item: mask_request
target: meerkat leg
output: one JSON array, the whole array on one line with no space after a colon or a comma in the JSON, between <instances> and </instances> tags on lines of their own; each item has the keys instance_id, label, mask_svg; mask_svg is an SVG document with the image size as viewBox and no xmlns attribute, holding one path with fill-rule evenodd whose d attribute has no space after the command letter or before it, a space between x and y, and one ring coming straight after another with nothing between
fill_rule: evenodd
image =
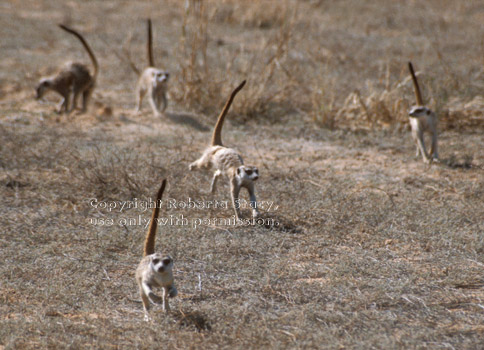
<instances>
[{"instance_id":1,"label":"meerkat leg","mask_svg":"<svg viewBox=\"0 0 484 350\"><path fill-rule=\"evenodd\" d=\"M161 109L161 113L164 113L167 107L168 103L166 96L166 94L164 91L161 95L161 101L163 104L163 108Z\"/></svg>"},{"instance_id":2,"label":"meerkat leg","mask_svg":"<svg viewBox=\"0 0 484 350\"><path fill-rule=\"evenodd\" d=\"M230 187L232 199L233 204L236 216L236 219L239 219L241 215L240 214L240 204L239 199L240 187L237 182L236 178L232 178L230 182Z\"/></svg>"},{"instance_id":3,"label":"meerkat leg","mask_svg":"<svg viewBox=\"0 0 484 350\"><path fill-rule=\"evenodd\" d=\"M143 305L143 306L145 313L149 313L148 312L150 308L150 304L148 296L147 296L142 288L140 288L140 293Z\"/></svg>"},{"instance_id":4,"label":"meerkat leg","mask_svg":"<svg viewBox=\"0 0 484 350\"><path fill-rule=\"evenodd\" d=\"M142 283L142 286L144 294L154 303L158 304L162 302L162 298L155 294L154 293L151 288L147 283Z\"/></svg>"},{"instance_id":5,"label":"meerkat leg","mask_svg":"<svg viewBox=\"0 0 484 350\"><path fill-rule=\"evenodd\" d=\"M215 193L216 188L216 184L218 179L222 173L220 170L216 170L214 174L212 179L210 192L213 193Z\"/></svg>"},{"instance_id":6,"label":"meerkat leg","mask_svg":"<svg viewBox=\"0 0 484 350\"><path fill-rule=\"evenodd\" d=\"M71 112L73 111L77 108L77 104L79 96L79 91L74 90L73 95L71 106L72 107L68 110Z\"/></svg>"},{"instance_id":7,"label":"meerkat leg","mask_svg":"<svg viewBox=\"0 0 484 350\"><path fill-rule=\"evenodd\" d=\"M166 312L170 311L169 300L168 301L169 296L168 289L169 288L165 287L163 289L163 298L162 296L163 301L162 308L163 306L163 311Z\"/></svg>"},{"instance_id":8,"label":"meerkat leg","mask_svg":"<svg viewBox=\"0 0 484 350\"><path fill-rule=\"evenodd\" d=\"M142 102L146 93L146 90L140 88L137 92L136 96L137 98L137 112L141 112Z\"/></svg>"},{"instance_id":9,"label":"meerkat leg","mask_svg":"<svg viewBox=\"0 0 484 350\"><path fill-rule=\"evenodd\" d=\"M253 218L255 218L259 216L259 214L256 197L255 194L254 185L251 183L247 188L249 193L250 199L250 205L252 209L252 214Z\"/></svg>"},{"instance_id":10,"label":"meerkat leg","mask_svg":"<svg viewBox=\"0 0 484 350\"><path fill-rule=\"evenodd\" d=\"M422 130L418 132L417 142L419 149L420 147L420 152L422 156L422 158L424 162L428 162L430 159L426 150L424 139L423 130Z\"/></svg>"},{"instance_id":11,"label":"meerkat leg","mask_svg":"<svg viewBox=\"0 0 484 350\"><path fill-rule=\"evenodd\" d=\"M422 156L423 160L426 162L428 161L428 157L423 137L423 131L420 127L418 130L412 130L412 134L417 144L417 157L419 152Z\"/></svg>"},{"instance_id":12,"label":"meerkat leg","mask_svg":"<svg viewBox=\"0 0 484 350\"><path fill-rule=\"evenodd\" d=\"M157 101L156 103L157 99L156 93L154 89L152 89L151 95L149 99L149 102L155 116L159 116L160 114L159 110L158 112Z\"/></svg>"},{"instance_id":13,"label":"meerkat leg","mask_svg":"<svg viewBox=\"0 0 484 350\"><path fill-rule=\"evenodd\" d=\"M70 99L70 94L68 93L64 95L63 94L63 99L60 103L58 107L58 109L57 113L60 114L64 112L68 113L68 107Z\"/></svg>"},{"instance_id":14,"label":"meerkat leg","mask_svg":"<svg viewBox=\"0 0 484 350\"><path fill-rule=\"evenodd\" d=\"M438 133L434 132L432 134L432 140L430 152L430 157L432 157L434 159L438 159L437 141L437 134Z\"/></svg>"},{"instance_id":15,"label":"meerkat leg","mask_svg":"<svg viewBox=\"0 0 484 350\"><path fill-rule=\"evenodd\" d=\"M87 111L87 107L91 97L92 96L93 88L89 88L84 91L82 95L83 95L83 101L82 112L86 112Z\"/></svg>"}]
</instances>

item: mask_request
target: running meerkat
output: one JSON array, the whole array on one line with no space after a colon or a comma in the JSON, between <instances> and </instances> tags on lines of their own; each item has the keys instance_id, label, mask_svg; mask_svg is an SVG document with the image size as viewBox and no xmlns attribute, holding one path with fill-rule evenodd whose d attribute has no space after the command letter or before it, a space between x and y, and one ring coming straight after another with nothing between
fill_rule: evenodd
<instances>
[{"instance_id":1,"label":"running meerkat","mask_svg":"<svg viewBox=\"0 0 484 350\"><path fill-rule=\"evenodd\" d=\"M143 70L138 80L136 87L137 108L137 112L141 112L143 97L148 93L149 102L155 116L161 116L164 111L166 110L168 102L166 97L168 86L169 73L163 70L155 68L152 47L152 26L151 19L147 19L147 29L148 33L147 50L148 60L149 66ZM160 105L163 104L163 108L160 111Z\"/></svg>"},{"instance_id":2,"label":"running meerkat","mask_svg":"<svg viewBox=\"0 0 484 350\"><path fill-rule=\"evenodd\" d=\"M150 318L149 313L150 305L150 301L157 304L162 303L164 312L170 311L168 299L177 296L177 290L174 284L172 269L173 265L173 259L169 256L155 251L155 239L157 227L157 221L161 204L161 200L166 184L166 180L163 181L157 195L148 232L145 239L143 257L138 266L135 274L144 308L144 317L147 322ZM161 298L153 292L153 287L159 287L163 288L163 294Z\"/></svg>"},{"instance_id":3,"label":"running meerkat","mask_svg":"<svg viewBox=\"0 0 484 350\"><path fill-rule=\"evenodd\" d=\"M409 119L412 131L412 135L417 144L417 150L416 154L417 158L421 154L424 162L430 163L434 160L438 160L437 141L438 136L437 133L437 118L433 111L426 107L424 105L417 79L411 61L408 65L411 75L414 87L417 105L412 107L409 112ZM430 154L427 153L424 141L424 132L429 132L432 136Z\"/></svg>"},{"instance_id":4,"label":"running meerkat","mask_svg":"<svg viewBox=\"0 0 484 350\"><path fill-rule=\"evenodd\" d=\"M225 117L236 95L244 86L246 82L245 79L232 93L219 116L213 132L211 144L204 152L200 158L189 165L190 171L197 169L209 169L214 168L215 170L211 184L211 193L215 193L216 184L219 177L224 174L229 178L232 201L235 209L236 219L240 218L239 194L241 187L245 187L248 191L250 196L250 203L252 210L252 214L254 218L259 215L254 187L254 183L258 179L259 175L257 167L245 165L241 156L236 150L223 146L222 142L221 133Z\"/></svg>"},{"instance_id":5,"label":"running meerkat","mask_svg":"<svg viewBox=\"0 0 484 350\"><path fill-rule=\"evenodd\" d=\"M45 93L52 90L60 94L63 98L58 109L57 113L67 113L74 110L77 106L78 97L82 92L83 100L82 112L86 112L89 100L95 87L99 68L97 60L92 50L82 35L76 31L63 25L59 25L60 28L77 37L81 42L88 54L94 67L92 76L85 64L74 62L68 62L62 70L56 76L41 79L36 89L36 98L41 99ZM71 94L72 94L72 105L69 110L69 106Z\"/></svg>"}]
</instances>

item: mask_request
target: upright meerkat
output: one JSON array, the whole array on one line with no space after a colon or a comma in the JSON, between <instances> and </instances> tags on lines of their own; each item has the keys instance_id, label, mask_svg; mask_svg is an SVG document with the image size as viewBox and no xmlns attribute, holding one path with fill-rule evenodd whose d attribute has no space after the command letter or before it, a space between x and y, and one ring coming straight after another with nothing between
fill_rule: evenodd
<instances>
[{"instance_id":1,"label":"upright meerkat","mask_svg":"<svg viewBox=\"0 0 484 350\"><path fill-rule=\"evenodd\" d=\"M82 92L83 100L82 112L86 112L89 100L95 87L98 71L99 69L97 60L92 50L81 34L74 30L63 25L59 25L60 28L77 37L81 42L88 54L94 67L92 76L85 64L74 62L67 63L63 69L56 76L41 79L36 89L36 98L39 99L48 91L52 90L60 94L63 98L58 109L58 113L73 111L77 106L78 95ZM71 93L73 97L71 110L69 107Z\"/></svg>"},{"instance_id":2,"label":"upright meerkat","mask_svg":"<svg viewBox=\"0 0 484 350\"><path fill-rule=\"evenodd\" d=\"M157 227L157 221L161 204L161 200L166 184L166 180L163 181L157 195L148 232L145 239L143 257L138 266L136 272L136 278L144 308L145 320L149 320L149 316L150 302L163 304L163 311L170 311L168 299L177 296L177 290L174 283L172 270L173 264L173 260L170 256L155 252L155 239ZM162 298L153 293L153 287L163 287L163 292Z\"/></svg>"},{"instance_id":3,"label":"upright meerkat","mask_svg":"<svg viewBox=\"0 0 484 350\"><path fill-rule=\"evenodd\" d=\"M433 111L426 107L424 105L417 79L411 61L408 64L414 86L417 105L412 107L409 112L409 118L412 131L412 135L417 144L417 150L416 154L417 158L421 154L424 161L429 163L433 160L438 160L437 141L437 118ZM424 132L428 132L432 134L430 154L427 153L424 141Z\"/></svg>"},{"instance_id":4,"label":"upright meerkat","mask_svg":"<svg viewBox=\"0 0 484 350\"><path fill-rule=\"evenodd\" d=\"M235 211L236 219L240 218L239 194L241 187L245 187L248 191L250 196L250 203L252 208L253 218L259 215L254 187L254 182L258 179L259 175L257 167L244 165L243 159L236 150L223 146L221 136L221 132L225 117L236 95L244 86L246 82L245 79L232 93L219 116L213 132L211 144L204 152L200 158L189 165L189 170L200 169L209 169L214 168L215 170L211 184L211 192L215 193L216 183L220 175L224 174L228 176L230 183L231 196Z\"/></svg>"},{"instance_id":5,"label":"upright meerkat","mask_svg":"<svg viewBox=\"0 0 484 350\"><path fill-rule=\"evenodd\" d=\"M143 70L138 80L136 88L137 108L137 112L141 112L142 102L147 92L149 97L149 102L155 116L160 116L166 110L168 102L166 97L169 73L163 70L155 68L152 49L152 28L151 19L147 19L147 25L148 37L147 46L147 50L149 66ZM160 105L163 104L163 107L160 111Z\"/></svg>"}]
</instances>

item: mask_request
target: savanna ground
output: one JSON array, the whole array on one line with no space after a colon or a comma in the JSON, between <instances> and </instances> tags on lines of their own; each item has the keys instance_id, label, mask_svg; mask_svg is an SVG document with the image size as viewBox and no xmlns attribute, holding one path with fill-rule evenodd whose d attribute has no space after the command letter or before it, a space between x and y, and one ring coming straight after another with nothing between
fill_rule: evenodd
<instances>
[{"instance_id":1,"label":"savanna ground","mask_svg":"<svg viewBox=\"0 0 484 350\"><path fill-rule=\"evenodd\" d=\"M0 222L1 228L0 349L78 348L129 349L246 348L403 349L484 349L484 98L484 5L483 1L288 1L205 1L203 7L181 1L37 1L3 1L0 5L0 138ZM261 175L256 186L258 201L273 202L277 208L262 210L262 217L275 219L279 226L171 225L160 228L156 246L174 257L178 297L172 300L172 313L165 315L154 305L152 323L145 322L133 273L140 259L145 228L139 225L119 225L122 218L150 218L150 212L137 208L121 211L92 206L91 201L146 201L155 194L162 178L168 178L167 200L228 201L228 185L222 180L215 196L207 194L211 173L187 173L188 164L197 158L208 141L215 118L229 93L243 78L249 81L237 97L224 129L224 142L240 150L248 164L258 165ZM39 78L50 74L67 59L90 62L78 41L55 27L61 21L82 31L99 59L101 71L89 113L60 116L53 112L59 96L49 94L44 101L34 101L34 87ZM146 101L142 115L133 113L135 76L129 65L145 65L145 17L154 19L155 61L171 73L169 109L163 118L153 117ZM406 114L414 99L406 65L409 59L415 64L426 101L440 115L440 163L429 166L416 157L408 128ZM233 210L163 208L161 217L228 218Z\"/></svg>"}]
</instances>

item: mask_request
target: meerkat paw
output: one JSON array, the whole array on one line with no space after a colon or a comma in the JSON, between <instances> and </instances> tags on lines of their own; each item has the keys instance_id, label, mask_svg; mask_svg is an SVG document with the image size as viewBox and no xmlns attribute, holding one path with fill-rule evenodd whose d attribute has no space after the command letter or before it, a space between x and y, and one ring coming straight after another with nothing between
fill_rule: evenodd
<instances>
[{"instance_id":1,"label":"meerkat paw","mask_svg":"<svg viewBox=\"0 0 484 350\"><path fill-rule=\"evenodd\" d=\"M178 294L176 287L172 286L168 291L168 296L169 298L173 298L177 296Z\"/></svg>"}]
</instances>

